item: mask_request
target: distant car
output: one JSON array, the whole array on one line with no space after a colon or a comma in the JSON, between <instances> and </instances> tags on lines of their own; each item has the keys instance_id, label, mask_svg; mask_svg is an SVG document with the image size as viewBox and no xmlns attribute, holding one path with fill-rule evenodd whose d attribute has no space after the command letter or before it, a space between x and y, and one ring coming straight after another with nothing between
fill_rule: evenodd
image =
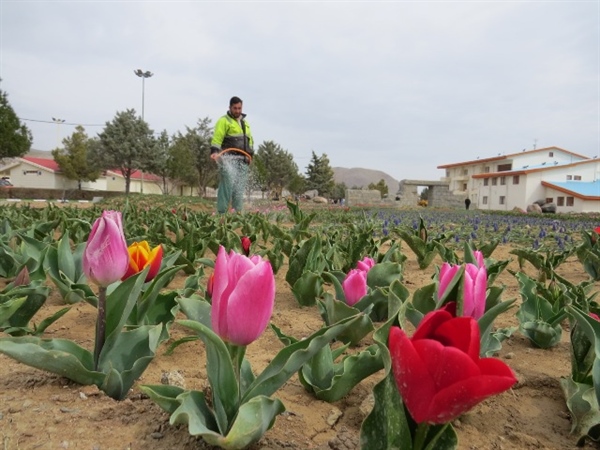
<instances>
[{"instance_id":1,"label":"distant car","mask_svg":"<svg viewBox=\"0 0 600 450\"><path fill-rule=\"evenodd\" d=\"M4 187L5 188L13 187L12 183L7 179L3 178L1 178L0 181L0 188Z\"/></svg>"}]
</instances>

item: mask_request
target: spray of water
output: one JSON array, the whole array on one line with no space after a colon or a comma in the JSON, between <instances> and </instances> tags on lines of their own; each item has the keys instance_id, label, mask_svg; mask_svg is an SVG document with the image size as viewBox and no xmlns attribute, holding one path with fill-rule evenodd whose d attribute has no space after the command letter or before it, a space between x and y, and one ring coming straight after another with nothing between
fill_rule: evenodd
<instances>
[{"instance_id":1,"label":"spray of water","mask_svg":"<svg viewBox=\"0 0 600 450\"><path fill-rule=\"evenodd\" d=\"M249 166L238 156L225 154L219 160L222 172L229 181L232 188L233 195L239 195L244 197L244 201L247 206L251 208L251 204L256 198L256 192L260 190L259 184Z\"/></svg>"}]
</instances>

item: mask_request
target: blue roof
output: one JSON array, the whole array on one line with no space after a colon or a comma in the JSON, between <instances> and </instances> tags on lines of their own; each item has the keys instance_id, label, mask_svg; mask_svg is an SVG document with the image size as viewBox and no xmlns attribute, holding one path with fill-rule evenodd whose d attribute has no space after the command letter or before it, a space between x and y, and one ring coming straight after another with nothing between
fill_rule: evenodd
<instances>
[{"instance_id":1,"label":"blue roof","mask_svg":"<svg viewBox=\"0 0 600 450\"><path fill-rule=\"evenodd\" d=\"M597 180L593 182L571 181L563 182L559 182L547 181L547 183L573 192L582 196L600 196L600 180Z\"/></svg>"}]
</instances>

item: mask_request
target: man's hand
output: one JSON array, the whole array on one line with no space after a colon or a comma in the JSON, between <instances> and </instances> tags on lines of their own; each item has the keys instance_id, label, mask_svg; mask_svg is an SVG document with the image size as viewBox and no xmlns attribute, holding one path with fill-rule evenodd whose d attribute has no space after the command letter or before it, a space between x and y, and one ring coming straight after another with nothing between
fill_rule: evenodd
<instances>
[{"instance_id":1,"label":"man's hand","mask_svg":"<svg viewBox=\"0 0 600 450\"><path fill-rule=\"evenodd\" d=\"M210 156L212 160L217 161L220 157L221 156L217 153L212 153Z\"/></svg>"}]
</instances>

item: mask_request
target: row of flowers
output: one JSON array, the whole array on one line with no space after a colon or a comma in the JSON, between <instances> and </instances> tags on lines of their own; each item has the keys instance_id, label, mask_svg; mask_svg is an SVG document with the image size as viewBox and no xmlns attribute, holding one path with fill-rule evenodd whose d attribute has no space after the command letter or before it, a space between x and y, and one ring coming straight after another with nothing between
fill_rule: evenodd
<instances>
[{"instance_id":1,"label":"row of flowers","mask_svg":"<svg viewBox=\"0 0 600 450\"><path fill-rule=\"evenodd\" d=\"M435 282L418 290L411 300L401 281L401 259L394 247L384 255L362 257L347 273L324 272L296 279L297 295L315 298L326 325L308 338L297 340L271 325L285 346L260 374L255 374L245 356L247 347L264 333L270 322L276 298L273 263L251 253L253 242L246 236L239 241L244 255L220 246L215 261L201 261L215 267L204 290L198 283L204 272L200 270L182 290L167 293L163 289L183 266L174 264L178 255L164 255L162 245L152 248L145 241L126 244L120 211L106 211L94 223L82 253L81 265L85 277L96 285L98 293L94 300L84 288L88 301L98 307L94 354L69 340L40 338L35 336L12 336L0 338L0 352L31 366L57 373L83 384L95 384L113 398L123 399L154 357L159 344L164 342L179 310L188 318L176 322L196 333L207 349L206 367L211 388L211 399L203 392L162 385L141 385L144 391L171 415L171 423L188 422L190 432L221 448L243 448L260 439L286 407L271 396L296 372L305 387L319 398L334 401L349 392L360 380L384 367L385 377L374 389L376 404L361 430L361 448L381 448L383 438L389 448L455 448L458 440L450 422L489 396L504 392L516 383L515 375L503 361L492 357L502 339L493 328L493 320L512 305L513 301L500 302L501 289L491 287L499 265L485 259L483 252L465 247L464 263L444 262L435 275ZM590 370L597 357L592 344L600 333L600 326L589 313L591 299L578 297L565 306L578 333L572 345L579 362L566 389L579 392L587 386L600 386ZM363 352L343 354L371 331L376 343ZM383 413L398 420L383 430L376 417ZM597 251L597 230L589 234L590 252ZM334 287L335 297L321 288L326 282ZM409 322L417 329L411 337L405 331ZM342 366L333 362L339 357L345 358ZM579 396L570 404L576 409ZM328 372L326 381L317 377Z\"/></svg>"}]
</instances>

